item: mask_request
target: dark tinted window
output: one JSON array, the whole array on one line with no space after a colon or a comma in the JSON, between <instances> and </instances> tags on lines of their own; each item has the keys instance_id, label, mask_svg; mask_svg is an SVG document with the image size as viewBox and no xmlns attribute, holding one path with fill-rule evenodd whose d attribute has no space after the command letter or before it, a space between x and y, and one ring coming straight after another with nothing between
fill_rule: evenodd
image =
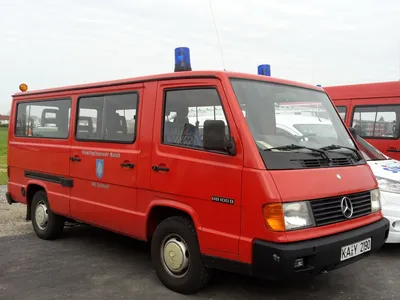
<instances>
[{"instance_id":1,"label":"dark tinted window","mask_svg":"<svg viewBox=\"0 0 400 300\"><path fill-rule=\"evenodd\" d=\"M337 109L342 119L345 120L346 117L347 107L343 106L337 106Z\"/></svg>"},{"instance_id":2,"label":"dark tinted window","mask_svg":"<svg viewBox=\"0 0 400 300\"><path fill-rule=\"evenodd\" d=\"M355 108L353 116L352 126L361 137L372 138L390 138L394 139L398 138L399 125L398 114L400 111L400 106L360 106Z\"/></svg>"},{"instance_id":3,"label":"dark tinted window","mask_svg":"<svg viewBox=\"0 0 400 300\"><path fill-rule=\"evenodd\" d=\"M131 143L135 140L136 132L137 107L138 103L138 93L126 93L124 94L99 95L88 97L83 97L79 99L79 105L78 118L76 132L76 138L80 140L121 142L124 143Z\"/></svg>"},{"instance_id":4,"label":"dark tinted window","mask_svg":"<svg viewBox=\"0 0 400 300\"><path fill-rule=\"evenodd\" d=\"M59 100L38 101L32 102L22 102L17 105L17 117L15 131L15 136L22 137L53 138L60 139L66 139L69 135L69 123L71 107L71 99L61 99Z\"/></svg>"},{"instance_id":5,"label":"dark tinted window","mask_svg":"<svg viewBox=\"0 0 400 300\"><path fill-rule=\"evenodd\" d=\"M165 100L164 121L163 143L167 144L194 148L203 149L203 125L206 120L222 120L225 124L225 134L229 137L229 130L224 111L222 107L218 92L215 88L203 88L199 89L171 90L166 92Z\"/></svg>"}]
</instances>

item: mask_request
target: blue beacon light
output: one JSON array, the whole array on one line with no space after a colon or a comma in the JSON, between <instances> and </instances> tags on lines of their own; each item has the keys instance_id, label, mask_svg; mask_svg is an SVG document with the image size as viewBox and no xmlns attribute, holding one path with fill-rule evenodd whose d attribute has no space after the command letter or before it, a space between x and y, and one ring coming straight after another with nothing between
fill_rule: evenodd
<instances>
[{"instance_id":1,"label":"blue beacon light","mask_svg":"<svg viewBox=\"0 0 400 300\"><path fill-rule=\"evenodd\" d=\"M175 48L175 67L174 72L185 71L190 71L192 70L191 66L190 57L190 51L188 47L177 47L179 48Z\"/></svg>"},{"instance_id":2,"label":"blue beacon light","mask_svg":"<svg viewBox=\"0 0 400 300\"><path fill-rule=\"evenodd\" d=\"M271 76L271 66L268 64L263 64L258 66L258 75Z\"/></svg>"},{"instance_id":3,"label":"blue beacon light","mask_svg":"<svg viewBox=\"0 0 400 300\"><path fill-rule=\"evenodd\" d=\"M319 84L315 85L318 87L322 87L323 86Z\"/></svg>"}]
</instances>

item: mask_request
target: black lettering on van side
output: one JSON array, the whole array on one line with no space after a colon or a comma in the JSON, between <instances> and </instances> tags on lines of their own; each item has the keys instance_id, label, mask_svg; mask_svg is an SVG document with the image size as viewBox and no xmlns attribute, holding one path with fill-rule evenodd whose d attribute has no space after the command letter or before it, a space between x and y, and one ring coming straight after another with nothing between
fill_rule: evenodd
<instances>
[{"instance_id":1,"label":"black lettering on van side","mask_svg":"<svg viewBox=\"0 0 400 300\"><path fill-rule=\"evenodd\" d=\"M220 197L216 196L212 196L212 201L226 204L230 204L233 205L234 203L234 199Z\"/></svg>"}]
</instances>

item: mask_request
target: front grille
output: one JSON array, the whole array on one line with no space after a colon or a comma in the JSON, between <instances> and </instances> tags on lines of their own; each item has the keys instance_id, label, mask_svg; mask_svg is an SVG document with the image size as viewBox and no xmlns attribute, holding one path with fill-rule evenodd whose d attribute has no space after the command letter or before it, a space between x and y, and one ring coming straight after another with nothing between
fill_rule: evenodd
<instances>
[{"instance_id":1,"label":"front grille","mask_svg":"<svg viewBox=\"0 0 400 300\"><path fill-rule=\"evenodd\" d=\"M350 219L352 219L367 215L371 213L371 206L370 191L355 194L345 195L315 200L310 201L311 206L315 221L317 226L321 226L335 223L344 221L349 219L345 217L342 212L341 207L341 202L344 196L350 199L354 209L352 217Z\"/></svg>"},{"instance_id":2,"label":"front grille","mask_svg":"<svg viewBox=\"0 0 400 300\"><path fill-rule=\"evenodd\" d=\"M318 168L332 166L345 166L352 165L352 163L351 159L347 158L332 158L331 160L331 164L329 165L328 161L325 159L310 159L292 160L292 162L299 162L303 168Z\"/></svg>"}]
</instances>

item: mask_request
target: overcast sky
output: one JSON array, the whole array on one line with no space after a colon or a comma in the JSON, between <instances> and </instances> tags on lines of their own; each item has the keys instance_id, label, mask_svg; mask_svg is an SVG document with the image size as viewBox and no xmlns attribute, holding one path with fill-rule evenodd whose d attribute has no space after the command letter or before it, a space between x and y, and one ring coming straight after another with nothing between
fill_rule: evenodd
<instances>
[{"instance_id":1,"label":"overcast sky","mask_svg":"<svg viewBox=\"0 0 400 300\"><path fill-rule=\"evenodd\" d=\"M0 113L8 113L10 106L11 94L18 91L18 84L26 81L30 90L174 71L174 47L187 46L191 49L192 68L197 70L220 69L256 73L258 64L270 63L273 76L316 84L328 85L395 80L399 80L400 34L400 0L334 0L211 0L222 47L222 60L208 0L85 0L2 0L0 12Z\"/></svg>"}]
</instances>

